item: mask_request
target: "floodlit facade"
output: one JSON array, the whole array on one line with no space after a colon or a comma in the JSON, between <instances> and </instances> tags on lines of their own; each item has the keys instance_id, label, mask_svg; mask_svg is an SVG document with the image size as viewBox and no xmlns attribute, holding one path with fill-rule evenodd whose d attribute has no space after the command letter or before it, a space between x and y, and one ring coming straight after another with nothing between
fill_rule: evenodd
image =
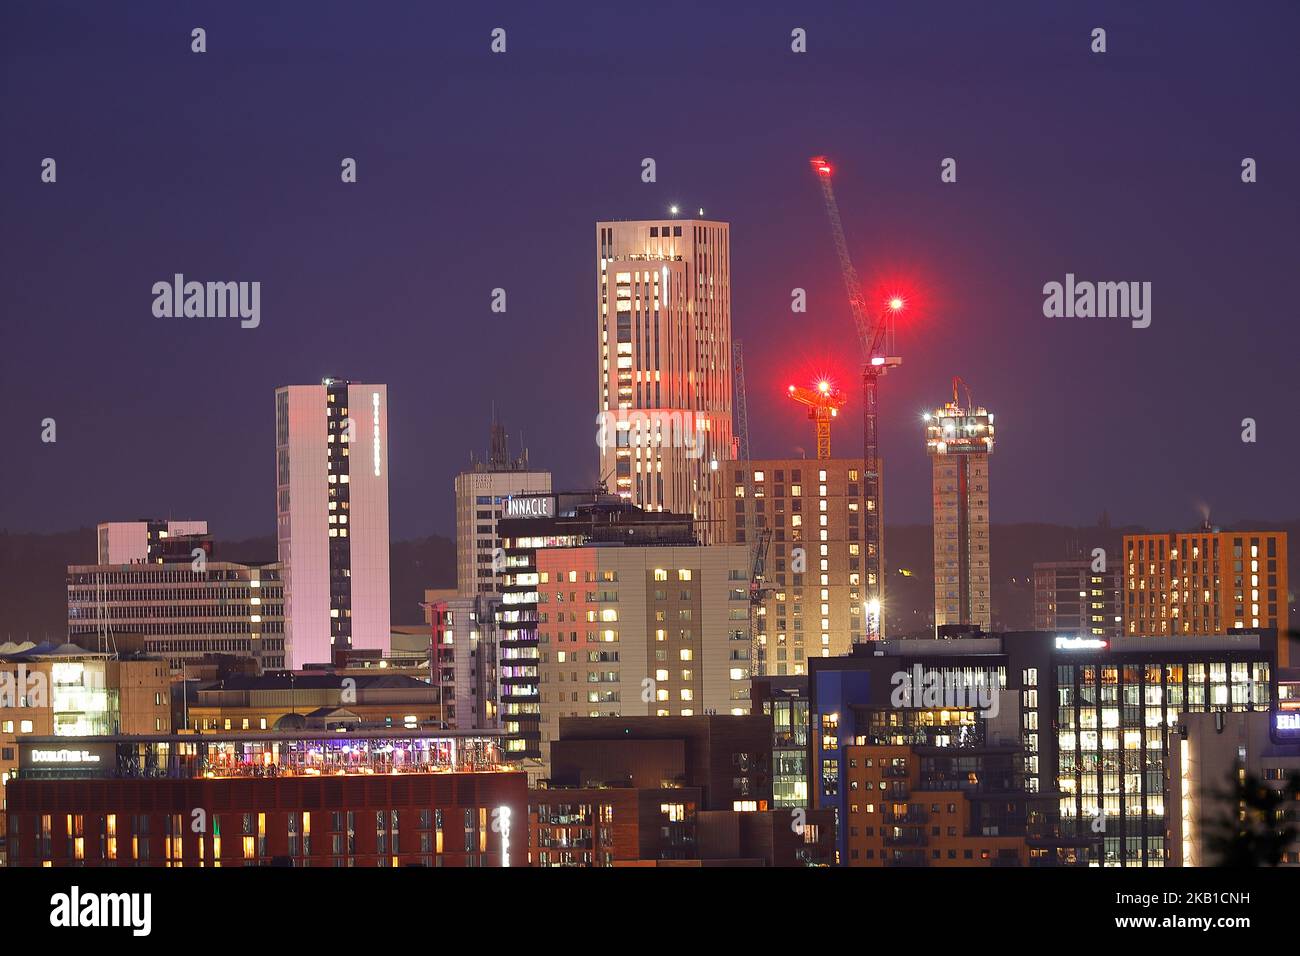
<instances>
[{"instance_id":1,"label":"floodlit facade","mask_svg":"<svg viewBox=\"0 0 1300 956\"><path fill-rule=\"evenodd\" d=\"M955 400L925 415L927 450L932 460L932 475L935 611L935 628L947 625L977 625L986 630L991 627L991 599L989 509L989 459L994 443L994 416L986 408L960 404Z\"/></svg>"},{"instance_id":2,"label":"floodlit facade","mask_svg":"<svg viewBox=\"0 0 1300 956\"><path fill-rule=\"evenodd\" d=\"M329 661L334 648L388 649L390 639L387 387L326 378L320 385L285 386L276 390L277 511L279 556L285 575L285 610L288 668Z\"/></svg>"},{"instance_id":3,"label":"floodlit facade","mask_svg":"<svg viewBox=\"0 0 1300 956\"><path fill-rule=\"evenodd\" d=\"M869 613L863 515L863 461L859 459L776 459L730 462L718 469L718 513L723 529L720 540L750 546L763 528L772 531L764 582L770 589L759 608L758 661L755 673L779 676L806 674L808 656L836 656L848 653L853 644L864 641ZM753 501L746 500L747 484L752 486Z\"/></svg>"},{"instance_id":4,"label":"floodlit facade","mask_svg":"<svg viewBox=\"0 0 1300 956\"><path fill-rule=\"evenodd\" d=\"M154 563L162 559L169 539L178 537L203 536L208 534L207 521L177 521L166 519L147 520L124 522L101 522L97 527L98 565L116 565L147 562Z\"/></svg>"},{"instance_id":5,"label":"floodlit facade","mask_svg":"<svg viewBox=\"0 0 1300 956\"><path fill-rule=\"evenodd\" d=\"M557 739L561 717L739 715L750 713L747 563L749 550L739 545L668 547L613 547L597 544L570 548L544 548L537 552L541 704L541 740L545 759L549 742Z\"/></svg>"},{"instance_id":6,"label":"floodlit facade","mask_svg":"<svg viewBox=\"0 0 1300 956\"><path fill-rule=\"evenodd\" d=\"M598 349L599 369L596 428L601 480L607 490L644 509L673 511L705 521L701 528L707 544L713 533L712 463L732 457L732 393L729 223L702 219L597 222L596 227Z\"/></svg>"}]
</instances>

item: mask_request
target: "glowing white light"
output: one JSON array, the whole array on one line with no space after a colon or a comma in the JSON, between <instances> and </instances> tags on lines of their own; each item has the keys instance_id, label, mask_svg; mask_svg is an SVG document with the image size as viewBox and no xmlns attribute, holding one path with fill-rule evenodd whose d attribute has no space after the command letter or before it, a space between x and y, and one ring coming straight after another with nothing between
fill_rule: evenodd
<instances>
[{"instance_id":1,"label":"glowing white light","mask_svg":"<svg viewBox=\"0 0 1300 956\"><path fill-rule=\"evenodd\" d=\"M373 425L373 457L374 475L377 477L381 475L381 450L380 427L380 413L379 409L380 401L378 392L373 392L372 397Z\"/></svg>"}]
</instances>

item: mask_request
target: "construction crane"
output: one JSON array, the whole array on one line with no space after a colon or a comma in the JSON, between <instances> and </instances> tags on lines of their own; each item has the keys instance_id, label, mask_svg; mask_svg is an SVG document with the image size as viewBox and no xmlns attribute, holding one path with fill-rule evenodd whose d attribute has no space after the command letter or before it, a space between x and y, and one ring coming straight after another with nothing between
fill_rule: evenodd
<instances>
[{"instance_id":1,"label":"construction crane","mask_svg":"<svg viewBox=\"0 0 1300 956\"><path fill-rule=\"evenodd\" d=\"M883 635L881 624L884 578L883 574L877 417L878 413L878 379L890 368L901 365L901 357L886 355L886 342L892 327L892 318L906 306L902 297L894 297L887 301L879 313L873 315L868 308L857 273L850 258L832 183L832 166L824 156L811 158L810 163L820 185L863 358L864 438L864 516L866 551L866 640L879 640Z\"/></svg>"},{"instance_id":2,"label":"construction crane","mask_svg":"<svg viewBox=\"0 0 1300 956\"><path fill-rule=\"evenodd\" d=\"M788 394L790 398L808 407L807 418L815 422L817 442L817 459L824 460L831 458L830 439L830 430L831 420L837 417L839 411L846 403L846 396L830 382L824 379L819 381L811 388L800 387L792 384L788 388Z\"/></svg>"},{"instance_id":3,"label":"construction crane","mask_svg":"<svg viewBox=\"0 0 1300 956\"><path fill-rule=\"evenodd\" d=\"M759 527L751 537L748 517L750 509L754 508L753 472L751 464L747 412L747 401L742 342L735 339L732 350L732 365L734 398L737 426L735 459L742 463L744 502L741 521L742 540L751 545L750 554L749 607L750 677L759 676L761 661L765 660L765 649L762 645L760 620L763 616L764 599L775 590L765 584L767 555L772 535L771 528Z\"/></svg>"}]
</instances>

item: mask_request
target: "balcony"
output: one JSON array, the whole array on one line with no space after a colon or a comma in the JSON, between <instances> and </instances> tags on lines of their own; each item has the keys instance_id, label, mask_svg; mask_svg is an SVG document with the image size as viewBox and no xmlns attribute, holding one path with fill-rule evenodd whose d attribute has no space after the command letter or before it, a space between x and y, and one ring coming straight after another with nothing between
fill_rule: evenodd
<instances>
[{"instance_id":1,"label":"balcony","mask_svg":"<svg viewBox=\"0 0 1300 956\"><path fill-rule=\"evenodd\" d=\"M928 846L928 836L922 830L909 828L896 833L883 833L883 841L886 846L919 847Z\"/></svg>"},{"instance_id":2,"label":"balcony","mask_svg":"<svg viewBox=\"0 0 1300 956\"><path fill-rule=\"evenodd\" d=\"M928 865L925 853L921 851L904 851L885 858L885 866L892 867L923 867Z\"/></svg>"}]
</instances>

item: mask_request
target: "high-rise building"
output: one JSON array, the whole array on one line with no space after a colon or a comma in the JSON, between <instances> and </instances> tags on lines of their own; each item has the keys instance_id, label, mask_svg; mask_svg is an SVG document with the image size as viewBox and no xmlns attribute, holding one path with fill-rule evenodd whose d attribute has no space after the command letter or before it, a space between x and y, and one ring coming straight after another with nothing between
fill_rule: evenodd
<instances>
[{"instance_id":1,"label":"high-rise building","mask_svg":"<svg viewBox=\"0 0 1300 956\"><path fill-rule=\"evenodd\" d=\"M491 447L486 461L473 461L470 469L457 475L455 482L456 510L457 577L459 594L466 596L498 594L498 581L502 569L493 557L501 555L495 524L502 515L505 501L512 495L545 494L551 492L551 472L529 469L527 449L517 458L510 458L504 427L494 421L491 430Z\"/></svg>"},{"instance_id":2,"label":"high-rise building","mask_svg":"<svg viewBox=\"0 0 1300 956\"><path fill-rule=\"evenodd\" d=\"M1094 560L1090 558L1055 562L1035 562L1034 567L1034 627L1038 630L1087 634L1102 638L1122 636L1122 567L1113 561L1102 571L1094 570Z\"/></svg>"},{"instance_id":3,"label":"high-rise building","mask_svg":"<svg viewBox=\"0 0 1300 956\"><path fill-rule=\"evenodd\" d=\"M989 459L994 443L994 417L986 408L973 406L968 394L966 406L960 405L955 382L953 400L925 415L927 450L932 459L935 625L977 625L986 630L991 627L991 593L989 519Z\"/></svg>"},{"instance_id":4,"label":"high-rise building","mask_svg":"<svg viewBox=\"0 0 1300 956\"><path fill-rule=\"evenodd\" d=\"M1286 532L1242 531L1223 532L1204 528L1195 531L1123 536L1124 634L1131 636L1153 636L1213 634L1235 629L1275 628L1284 635L1289 626L1287 544ZM1279 643L1279 666L1290 666L1287 640Z\"/></svg>"},{"instance_id":5,"label":"high-rise building","mask_svg":"<svg viewBox=\"0 0 1300 956\"><path fill-rule=\"evenodd\" d=\"M729 224L701 218L598 222L596 226L599 381L597 404L597 437L601 482L609 491L645 509L673 511L700 519L703 538L709 544L714 532L712 465L732 457L732 376Z\"/></svg>"},{"instance_id":6,"label":"high-rise building","mask_svg":"<svg viewBox=\"0 0 1300 956\"><path fill-rule=\"evenodd\" d=\"M554 739L559 718L571 715L749 713L748 550L744 545L700 546L693 518L668 512L644 511L612 495L587 492L511 499L509 510L536 517L501 519L500 532L506 555L499 633L502 723L508 756L541 761L548 756L542 742Z\"/></svg>"},{"instance_id":7,"label":"high-rise building","mask_svg":"<svg viewBox=\"0 0 1300 956\"><path fill-rule=\"evenodd\" d=\"M250 565L211 561L197 568L187 556L180 563L119 565L72 565L67 568L68 638L111 651L125 635L141 635L143 651L165 659L172 669L214 654L253 658L263 670L286 667L283 584L280 564Z\"/></svg>"},{"instance_id":8,"label":"high-rise building","mask_svg":"<svg viewBox=\"0 0 1300 956\"><path fill-rule=\"evenodd\" d=\"M563 717L734 715L749 714L750 695L747 570L748 550L743 545L613 546L602 541L571 547L548 547L536 551L539 601L540 726L544 760L548 742L557 739Z\"/></svg>"},{"instance_id":9,"label":"high-rise building","mask_svg":"<svg viewBox=\"0 0 1300 956\"><path fill-rule=\"evenodd\" d=\"M284 566L286 631L290 669L331 660L334 648L388 649L390 637L387 399L386 385L368 385L327 378L319 385L284 386L276 390L277 504L279 559Z\"/></svg>"},{"instance_id":10,"label":"high-rise building","mask_svg":"<svg viewBox=\"0 0 1300 956\"><path fill-rule=\"evenodd\" d=\"M859 459L775 459L731 462L719 468L716 481L717 515L722 528L718 540L749 546L764 528L772 532L765 579L769 587L758 610L759 620L757 673L779 676L806 674L808 656L840 656L864 638L868 613L864 531L861 510L863 506L863 460ZM746 501L747 487L752 487L753 501Z\"/></svg>"},{"instance_id":11,"label":"high-rise building","mask_svg":"<svg viewBox=\"0 0 1300 956\"><path fill-rule=\"evenodd\" d=\"M135 563L158 563L164 560L181 560L181 555L169 544L177 537L197 538L193 546L202 547L208 531L207 521L176 521L168 519L143 519L129 522L102 522L97 526L98 565L121 565ZM183 557L187 562L193 556L186 550ZM210 552L210 541L204 551Z\"/></svg>"}]
</instances>

